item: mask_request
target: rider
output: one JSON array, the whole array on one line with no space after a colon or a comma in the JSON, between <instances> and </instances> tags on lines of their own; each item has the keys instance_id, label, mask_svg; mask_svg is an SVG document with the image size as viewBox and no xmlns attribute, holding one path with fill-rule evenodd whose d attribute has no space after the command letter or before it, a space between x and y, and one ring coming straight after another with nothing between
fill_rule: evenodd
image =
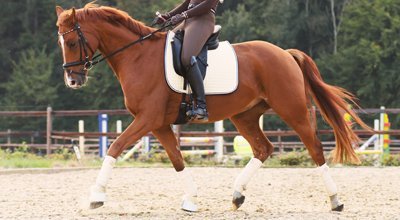
<instances>
[{"instance_id":1,"label":"rider","mask_svg":"<svg viewBox=\"0 0 400 220\"><path fill-rule=\"evenodd\" d=\"M181 24L174 29L174 33L178 30L184 30L185 34L182 49L181 60L186 72L186 77L191 87L196 98L196 105L193 111L186 112L188 116L191 116L198 121L207 122L208 120L208 116L205 97L203 78L195 57L199 54L206 42L213 32L215 24L215 14L218 3L219 0L185 0L183 3L171 11L167 13L157 16L154 23L161 24L170 19L171 23L174 25Z\"/></svg>"}]
</instances>

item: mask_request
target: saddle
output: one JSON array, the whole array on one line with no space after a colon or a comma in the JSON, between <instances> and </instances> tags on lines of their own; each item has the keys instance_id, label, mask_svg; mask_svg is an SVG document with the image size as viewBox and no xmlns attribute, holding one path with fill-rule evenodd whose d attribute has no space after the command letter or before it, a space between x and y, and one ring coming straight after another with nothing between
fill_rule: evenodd
<instances>
[{"instance_id":1,"label":"saddle","mask_svg":"<svg viewBox=\"0 0 400 220\"><path fill-rule=\"evenodd\" d=\"M219 44L219 38L221 27L220 25L216 25L213 33L206 42L198 56L196 58L198 62L201 73L202 73L203 79L205 78L206 71L208 64L207 65L208 54L208 50L214 50L218 48ZM184 30L180 30L176 32L174 37L171 43L172 44L173 62L174 69L177 74L183 77L185 77L186 73L181 61L182 46L184 37Z\"/></svg>"},{"instance_id":2,"label":"saddle","mask_svg":"<svg viewBox=\"0 0 400 220\"><path fill-rule=\"evenodd\" d=\"M220 25L216 25L213 33L206 42L198 56L196 57L203 80L205 77L208 64L207 62L208 58L208 50L214 50L218 48L219 44L219 38L221 27ZM175 34L171 42L173 58L173 66L176 73L181 76L185 78L186 72L181 61L182 48L184 36L184 31L179 29ZM186 94L182 94L182 100L180 106L178 117L174 124L184 124L192 120L186 116L187 109L193 109L193 98L191 94L189 102L186 99ZM187 80L185 79L183 83L183 87L186 88L187 86Z\"/></svg>"},{"instance_id":3,"label":"saddle","mask_svg":"<svg viewBox=\"0 0 400 220\"><path fill-rule=\"evenodd\" d=\"M234 92L238 87L239 80L238 69L238 61L234 47L227 41L219 41L218 38L221 26L216 26L213 34L209 38L201 52L197 58L198 64L203 75L206 96L217 95L225 95ZM190 118L186 117L186 112L193 109L193 95L187 85L185 69L181 63L182 41L184 37L184 33L182 32L175 33L170 31L167 35L164 51L164 69L166 82L170 89L182 96L178 116L173 124L182 124L191 123ZM207 77L205 75L207 69Z\"/></svg>"}]
</instances>

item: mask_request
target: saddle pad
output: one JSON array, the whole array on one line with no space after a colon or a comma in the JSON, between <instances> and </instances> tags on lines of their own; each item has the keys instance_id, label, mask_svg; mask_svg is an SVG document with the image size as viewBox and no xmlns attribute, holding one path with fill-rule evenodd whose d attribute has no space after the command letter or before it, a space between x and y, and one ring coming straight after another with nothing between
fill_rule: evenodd
<instances>
[{"instance_id":1,"label":"saddle pad","mask_svg":"<svg viewBox=\"0 0 400 220\"><path fill-rule=\"evenodd\" d=\"M206 76L204 80L205 91L206 95L216 95L232 93L238 88L238 65L236 53L230 43L226 41L219 43L219 47L215 50L208 51L208 64ZM175 72L173 65L173 59L171 42L175 34L173 31L169 31L167 36L165 50L165 75L167 83L172 90L179 93L188 93L188 89L184 90L183 85L184 79Z\"/></svg>"}]
</instances>

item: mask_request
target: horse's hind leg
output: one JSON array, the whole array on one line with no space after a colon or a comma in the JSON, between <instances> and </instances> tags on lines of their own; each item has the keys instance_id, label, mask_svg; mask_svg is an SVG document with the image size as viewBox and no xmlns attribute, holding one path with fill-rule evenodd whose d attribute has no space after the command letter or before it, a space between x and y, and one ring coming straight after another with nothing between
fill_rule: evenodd
<instances>
[{"instance_id":1,"label":"horse's hind leg","mask_svg":"<svg viewBox=\"0 0 400 220\"><path fill-rule=\"evenodd\" d=\"M167 153L169 158L178 174L177 176L179 181L184 184L184 190L185 194L182 203L181 208L186 211L194 212L198 210L196 203L197 191L197 186L194 181L190 171L186 168L185 168L182 156L180 150L178 149L178 145L177 140L172 130L170 125L166 125L152 132L161 143Z\"/></svg>"},{"instance_id":2,"label":"horse's hind leg","mask_svg":"<svg viewBox=\"0 0 400 220\"><path fill-rule=\"evenodd\" d=\"M284 99L274 100L276 102L271 102L271 106L278 115L290 126L295 130L305 145L310 155L314 161L319 167L317 169L321 175L327 191L331 201L331 207L333 211L342 211L344 206L338 199L337 194L337 188L335 183L329 173L329 168L325 162L322 145L316 134L315 127L311 125L310 115L307 109L305 102L300 101L303 99L293 96L292 100L290 97Z\"/></svg>"},{"instance_id":3,"label":"horse's hind leg","mask_svg":"<svg viewBox=\"0 0 400 220\"><path fill-rule=\"evenodd\" d=\"M261 102L249 110L240 114L234 116L230 119L235 125L237 129L242 135L250 144L252 148L254 156L248 163L236 179L234 183L234 192L232 201L234 210L238 209L243 203L245 198L242 194L245 189L247 184L255 173L261 166L264 161L272 154L273 150L273 146L261 130L258 122L260 117L269 107L265 102Z\"/></svg>"}]
</instances>

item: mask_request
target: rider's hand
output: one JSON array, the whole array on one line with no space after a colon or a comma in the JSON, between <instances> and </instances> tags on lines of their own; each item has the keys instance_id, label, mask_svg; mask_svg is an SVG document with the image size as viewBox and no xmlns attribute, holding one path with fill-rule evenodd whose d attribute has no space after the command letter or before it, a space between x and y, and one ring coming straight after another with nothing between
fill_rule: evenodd
<instances>
[{"instance_id":1,"label":"rider's hand","mask_svg":"<svg viewBox=\"0 0 400 220\"><path fill-rule=\"evenodd\" d=\"M170 17L171 16L167 13L165 14L157 15L153 21L152 24L155 25L155 24L159 25L165 23Z\"/></svg>"},{"instance_id":2,"label":"rider's hand","mask_svg":"<svg viewBox=\"0 0 400 220\"><path fill-rule=\"evenodd\" d=\"M178 14L176 15L171 18L171 20L170 20L172 25L175 25L180 23L186 19L187 18L187 14L184 12L180 14Z\"/></svg>"}]
</instances>

